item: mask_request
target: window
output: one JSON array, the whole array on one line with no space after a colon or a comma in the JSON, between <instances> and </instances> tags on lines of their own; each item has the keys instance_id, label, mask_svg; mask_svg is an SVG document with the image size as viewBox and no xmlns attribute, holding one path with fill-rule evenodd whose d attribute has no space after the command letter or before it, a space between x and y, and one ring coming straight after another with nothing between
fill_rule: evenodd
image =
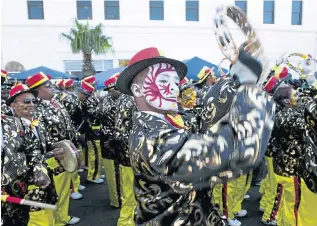
<instances>
[{"instance_id":1,"label":"window","mask_svg":"<svg viewBox=\"0 0 317 226\"><path fill-rule=\"evenodd\" d=\"M44 19L43 2L44 1L27 1L28 7L28 18L31 19L36 19L41 20L39 19Z\"/></svg>"},{"instance_id":2,"label":"window","mask_svg":"<svg viewBox=\"0 0 317 226\"><path fill-rule=\"evenodd\" d=\"M197 1L186 1L186 21L199 21L199 2Z\"/></svg>"},{"instance_id":3,"label":"window","mask_svg":"<svg viewBox=\"0 0 317 226\"><path fill-rule=\"evenodd\" d=\"M150 20L164 20L164 1L160 0L162 1L154 1L150 0Z\"/></svg>"},{"instance_id":4,"label":"window","mask_svg":"<svg viewBox=\"0 0 317 226\"><path fill-rule=\"evenodd\" d=\"M118 20L120 19L119 2L120 1L110 1L106 0L104 3L105 19L106 20Z\"/></svg>"},{"instance_id":5,"label":"window","mask_svg":"<svg viewBox=\"0 0 317 226\"><path fill-rule=\"evenodd\" d=\"M247 14L247 1L237 0L239 1L235 1L235 5L241 9L245 14L246 16Z\"/></svg>"},{"instance_id":6,"label":"window","mask_svg":"<svg viewBox=\"0 0 317 226\"><path fill-rule=\"evenodd\" d=\"M92 20L92 2L90 1L77 0L77 18L80 20Z\"/></svg>"},{"instance_id":7,"label":"window","mask_svg":"<svg viewBox=\"0 0 317 226\"><path fill-rule=\"evenodd\" d=\"M273 1L267 1L265 0L264 3L263 21L264 24L274 24L274 14L275 2Z\"/></svg>"},{"instance_id":8,"label":"window","mask_svg":"<svg viewBox=\"0 0 317 226\"><path fill-rule=\"evenodd\" d=\"M299 0L293 0L292 3L292 13L291 24L294 25L301 25L302 23L302 6L303 2Z\"/></svg>"}]
</instances>

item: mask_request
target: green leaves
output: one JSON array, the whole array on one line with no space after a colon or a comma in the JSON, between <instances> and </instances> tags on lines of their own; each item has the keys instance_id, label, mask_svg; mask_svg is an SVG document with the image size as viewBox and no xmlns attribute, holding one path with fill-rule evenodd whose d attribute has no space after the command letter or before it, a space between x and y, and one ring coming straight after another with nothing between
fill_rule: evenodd
<instances>
[{"instance_id":1,"label":"green leaves","mask_svg":"<svg viewBox=\"0 0 317 226\"><path fill-rule=\"evenodd\" d=\"M75 28L71 28L69 33L62 33L62 37L69 41L71 48L73 53L77 53L90 54L94 53L98 55L106 53L110 48L112 51L111 38L103 35L103 25L100 23L94 27L90 26L88 22L86 24L82 24L77 20L75 20Z\"/></svg>"}]
</instances>

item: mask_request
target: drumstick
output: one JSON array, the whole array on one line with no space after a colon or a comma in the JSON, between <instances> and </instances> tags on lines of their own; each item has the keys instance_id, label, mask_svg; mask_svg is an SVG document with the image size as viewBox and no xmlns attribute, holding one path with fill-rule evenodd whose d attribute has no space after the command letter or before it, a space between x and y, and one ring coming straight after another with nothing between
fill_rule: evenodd
<instances>
[{"instance_id":1,"label":"drumstick","mask_svg":"<svg viewBox=\"0 0 317 226\"><path fill-rule=\"evenodd\" d=\"M56 209L56 205L54 205L38 202L27 200L11 196L7 195L1 195L1 201L6 202L13 203L21 205L33 206L46 209L50 209L54 210Z\"/></svg>"}]
</instances>

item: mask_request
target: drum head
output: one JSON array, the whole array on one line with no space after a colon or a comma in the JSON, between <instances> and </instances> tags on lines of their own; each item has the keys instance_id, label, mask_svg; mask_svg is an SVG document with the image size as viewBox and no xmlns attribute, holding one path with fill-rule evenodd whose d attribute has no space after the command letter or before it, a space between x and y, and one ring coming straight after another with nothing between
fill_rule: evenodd
<instances>
[{"instance_id":1,"label":"drum head","mask_svg":"<svg viewBox=\"0 0 317 226\"><path fill-rule=\"evenodd\" d=\"M69 141L62 141L58 143L55 145L59 148L63 148L64 152L64 159L59 161L61 164L67 172L74 172L77 168L77 159L75 153L75 149L74 151L72 145L70 145Z\"/></svg>"}]
</instances>

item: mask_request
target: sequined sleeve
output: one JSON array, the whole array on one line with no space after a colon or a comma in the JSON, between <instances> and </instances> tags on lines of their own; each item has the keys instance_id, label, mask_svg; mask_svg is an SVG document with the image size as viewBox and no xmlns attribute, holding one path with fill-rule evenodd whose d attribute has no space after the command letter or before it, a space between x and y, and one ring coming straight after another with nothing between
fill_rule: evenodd
<instances>
[{"instance_id":1,"label":"sequined sleeve","mask_svg":"<svg viewBox=\"0 0 317 226\"><path fill-rule=\"evenodd\" d=\"M132 127L132 119L133 111L135 110L135 106L131 97L123 94L122 93L118 100L116 105L117 109L117 113L115 121L116 138L128 144L128 141L129 137Z\"/></svg>"},{"instance_id":2,"label":"sequined sleeve","mask_svg":"<svg viewBox=\"0 0 317 226\"><path fill-rule=\"evenodd\" d=\"M205 132L214 125L229 112L236 91L234 87L234 83L232 79L228 78L229 79L222 79L213 86L207 86L201 91L203 106L201 113L201 125L200 132L204 133Z\"/></svg>"},{"instance_id":3,"label":"sequined sleeve","mask_svg":"<svg viewBox=\"0 0 317 226\"><path fill-rule=\"evenodd\" d=\"M24 134L22 126L16 118L8 116L1 115L1 121L3 141L2 145L1 162L1 186L4 187L8 185L17 178L22 176L27 173L28 168L27 166L25 153L23 152L24 138Z\"/></svg>"},{"instance_id":4,"label":"sequined sleeve","mask_svg":"<svg viewBox=\"0 0 317 226\"><path fill-rule=\"evenodd\" d=\"M101 127L102 132L107 138L109 140L114 140L115 138L115 120L117 115L116 114L116 103L111 98L108 94L104 99L100 107L101 123L102 129Z\"/></svg>"},{"instance_id":5,"label":"sequined sleeve","mask_svg":"<svg viewBox=\"0 0 317 226\"><path fill-rule=\"evenodd\" d=\"M229 117L221 122L217 127L207 131L206 134L192 134L182 130L161 130L157 138L157 134L150 134L148 139L143 147L149 153L142 153L140 158L145 158L149 165L139 166L148 172L155 171L159 178L170 185L174 190L191 189L198 189L210 186L210 183L216 183L223 182L247 172L254 167L262 160L271 132L273 126L274 112L275 105L267 95L257 88L247 88L241 87L233 99L232 107L229 113ZM139 144L131 144L134 147L140 148ZM137 161L134 155L132 162ZM141 136L138 140L142 140Z\"/></svg>"}]
</instances>

